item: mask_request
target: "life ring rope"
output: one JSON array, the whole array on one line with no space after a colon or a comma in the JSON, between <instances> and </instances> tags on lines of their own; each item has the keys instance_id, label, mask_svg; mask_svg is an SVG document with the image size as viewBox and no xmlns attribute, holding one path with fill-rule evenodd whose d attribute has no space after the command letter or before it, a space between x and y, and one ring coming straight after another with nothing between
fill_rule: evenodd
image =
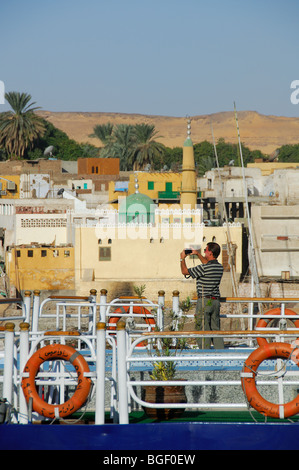
<instances>
[{"instance_id":1,"label":"life ring rope","mask_svg":"<svg viewBox=\"0 0 299 470\"><path fill-rule=\"evenodd\" d=\"M72 414L83 406L89 395L91 387L91 380L88 376L90 371L87 362L81 354L73 348L67 345L56 343L44 347L38 350L30 357L25 366L21 384L27 404L32 397L33 402L32 406L34 411L38 412L41 415L52 419L60 417L64 418ZM35 380L40 367L45 361L62 360L69 361L75 369L77 374L78 382L75 392L67 401L61 404L50 404L44 401L39 395L36 387Z\"/></svg>"},{"instance_id":2,"label":"life ring rope","mask_svg":"<svg viewBox=\"0 0 299 470\"><path fill-rule=\"evenodd\" d=\"M279 404L271 403L262 396L257 389L256 378L259 375L266 375L257 371L263 361L278 358L287 360L292 359L298 367L299 361L299 349L296 341L292 344L276 342L273 343L268 343L252 352L245 362L241 374L241 383L243 391L246 396L249 407L250 406L265 416L282 419L291 417L299 412L299 394L290 402L283 404ZM276 376L281 372L286 373L286 363L279 370L272 373Z\"/></svg>"}]
</instances>

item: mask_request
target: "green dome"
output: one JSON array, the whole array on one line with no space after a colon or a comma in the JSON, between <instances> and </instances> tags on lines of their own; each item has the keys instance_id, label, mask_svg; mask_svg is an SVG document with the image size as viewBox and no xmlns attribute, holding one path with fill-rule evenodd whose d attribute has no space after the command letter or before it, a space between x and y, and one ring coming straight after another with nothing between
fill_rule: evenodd
<instances>
[{"instance_id":1,"label":"green dome","mask_svg":"<svg viewBox=\"0 0 299 470\"><path fill-rule=\"evenodd\" d=\"M130 195L124 200L121 203L119 209L119 221L122 223L127 223L131 222L140 223L154 223L155 215L155 211L156 205L150 197L144 194L138 192Z\"/></svg>"}]
</instances>

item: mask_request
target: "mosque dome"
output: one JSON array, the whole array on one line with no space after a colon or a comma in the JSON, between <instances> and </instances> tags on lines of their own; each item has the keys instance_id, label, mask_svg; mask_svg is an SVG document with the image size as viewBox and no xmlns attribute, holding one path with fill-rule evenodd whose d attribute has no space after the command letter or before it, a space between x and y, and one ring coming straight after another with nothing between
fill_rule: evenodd
<instances>
[{"instance_id":1,"label":"mosque dome","mask_svg":"<svg viewBox=\"0 0 299 470\"><path fill-rule=\"evenodd\" d=\"M154 223L155 217L155 210L157 206L152 199L148 196L141 193L137 192L126 197L121 203L119 207L119 219L120 223Z\"/></svg>"}]
</instances>

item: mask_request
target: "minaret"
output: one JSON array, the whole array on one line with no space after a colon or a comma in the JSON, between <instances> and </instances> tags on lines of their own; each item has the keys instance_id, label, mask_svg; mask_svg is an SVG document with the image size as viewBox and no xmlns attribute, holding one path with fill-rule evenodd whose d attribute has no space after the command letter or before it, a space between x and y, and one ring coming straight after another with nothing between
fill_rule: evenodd
<instances>
[{"instance_id":1,"label":"minaret","mask_svg":"<svg viewBox=\"0 0 299 470\"><path fill-rule=\"evenodd\" d=\"M187 137L184 143L183 150L182 175L181 197L180 200L181 209L196 209L197 201L197 184L195 168L193 143L190 136L191 134L191 121L189 118L187 129Z\"/></svg>"}]
</instances>

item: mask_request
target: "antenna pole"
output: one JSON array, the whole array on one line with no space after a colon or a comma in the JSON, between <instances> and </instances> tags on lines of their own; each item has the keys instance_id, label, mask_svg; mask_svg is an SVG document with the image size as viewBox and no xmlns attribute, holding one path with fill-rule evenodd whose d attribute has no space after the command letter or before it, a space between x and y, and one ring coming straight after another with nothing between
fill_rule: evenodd
<instances>
[{"instance_id":1,"label":"antenna pole","mask_svg":"<svg viewBox=\"0 0 299 470\"><path fill-rule=\"evenodd\" d=\"M256 295L260 298L260 289L256 263L255 252L253 240L251 221L249 210L248 196L247 185L245 176L245 172L243 158L241 143L240 136L238 120L235 102L234 103L234 110L237 129L239 147L240 155L242 170L243 181L245 196L245 200L247 215L248 223L249 237L249 241L251 257L250 263L251 267L256 290Z\"/></svg>"},{"instance_id":2,"label":"antenna pole","mask_svg":"<svg viewBox=\"0 0 299 470\"><path fill-rule=\"evenodd\" d=\"M217 167L218 175L220 186L220 191L224 216L226 224L227 232L226 230L227 242L228 253L229 259L230 271L234 296L238 298L238 283L237 283L235 267L233 261L233 254L231 237L230 233L228 217L224 197L219 162L215 141L212 122L211 123L211 130L214 150ZM237 307L239 314L242 314L241 308L241 304L238 302ZM245 329L244 320L245 319L241 318L241 325L243 329Z\"/></svg>"}]
</instances>

